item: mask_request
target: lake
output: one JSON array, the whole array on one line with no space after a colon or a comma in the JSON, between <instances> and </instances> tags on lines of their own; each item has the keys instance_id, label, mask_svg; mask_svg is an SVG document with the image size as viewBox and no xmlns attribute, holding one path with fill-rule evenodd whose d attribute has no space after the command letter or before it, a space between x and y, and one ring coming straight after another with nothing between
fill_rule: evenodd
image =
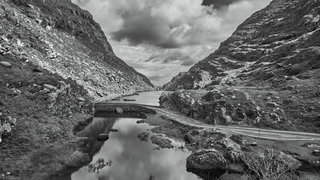
<instances>
[{"instance_id":1,"label":"lake","mask_svg":"<svg viewBox=\"0 0 320 180\"><path fill-rule=\"evenodd\" d=\"M110 102L117 103L135 103L148 105L155 106L159 106L159 98L161 94L162 93L167 91L149 91L147 92L140 92L139 95L134 95L123 97L121 97L119 101L112 101ZM124 101L124 99L133 99L136 101Z\"/></svg>"},{"instance_id":2,"label":"lake","mask_svg":"<svg viewBox=\"0 0 320 180\"><path fill-rule=\"evenodd\" d=\"M82 168L77 172L72 175L72 180L154 180L152 179L161 180L198 180L199 178L195 175L186 171L186 159L191 153L179 147L185 143L174 141L173 145L176 147L172 149L162 149L160 150L156 149L157 145L152 144L149 140L146 142L137 138L138 134L144 132L148 132L151 134L150 130L152 127L146 124L137 124L136 121L140 119L126 118L120 118L110 123L114 123L111 128L119 130L118 132L110 132L109 135L110 139L106 141L98 153L93 158L92 164L99 159L103 159L107 161L112 161L112 164L101 169L99 173L95 172L89 172L88 166ZM101 121L108 121L108 118L97 118L97 124Z\"/></svg>"},{"instance_id":3,"label":"lake","mask_svg":"<svg viewBox=\"0 0 320 180\"><path fill-rule=\"evenodd\" d=\"M182 141L171 140L174 147L173 149L160 149L148 139L148 141L143 141L138 138L138 134L145 132L149 132L149 137L154 134L149 130L154 128L145 123L139 124L135 122L141 119L139 113L133 115L129 118L108 118L108 113L106 112L105 117L94 117L93 122L82 131L77 134L78 136L89 137L92 139L96 139L99 134L109 134L109 139L105 141L97 154L95 154L91 163L92 164L102 159L105 162L111 162L106 166L105 166L98 172L88 171L90 170L89 166L85 166L78 171L72 174L72 180L200 180L196 175L186 171L186 158L192 153L183 148L184 142ZM159 106L159 97L163 91L153 91L149 92L142 92L138 95L123 97L116 101L108 101L114 103L137 103L155 106ZM248 179L238 174L232 174L226 173L218 179L223 180L235 180ZM137 101L124 101L124 99L134 99ZM117 132L113 132L112 130L118 130Z\"/></svg>"}]
</instances>

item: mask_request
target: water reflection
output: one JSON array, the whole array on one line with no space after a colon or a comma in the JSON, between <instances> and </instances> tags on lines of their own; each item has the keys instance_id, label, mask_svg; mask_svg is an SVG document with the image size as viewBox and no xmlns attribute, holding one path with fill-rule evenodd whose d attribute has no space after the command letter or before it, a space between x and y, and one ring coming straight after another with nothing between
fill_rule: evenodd
<instances>
[{"instance_id":1,"label":"water reflection","mask_svg":"<svg viewBox=\"0 0 320 180\"><path fill-rule=\"evenodd\" d=\"M77 133L76 136L81 137L87 137L91 139L95 139L101 134L107 134L111 131L110 130L118 119L116 118L110 118L96 117L92 120L94 121L86 127L85 128L85 129Z\"/></svg>"},{"instance_id":2,"label":"water reflection","mask_svg":"<svg viewBox=\"0 0 320 180\"><path fill-rule=\"evenodd\" d=\"M134 95L127 97L122 97L118 100L120 101L110 101L113 103L135 103L149 105L155 106L159 106L159 98L162 92L165 92L163 91L150 91L146 92L140 92L139 95ZM136 101L124 101L124 99L133 99Z\"/></svg>"},{"instance_id":3,"label":"water reflection","mask_svg":"<svg viewBox=\"0 0 320 180\"><path fill-rule=\"evenodd\" d=\"M156 146L149 141L148 142L142 141L137 138L138 134L145 131L151 127L146 124L136 124L137 119L127 118L121 118L110 121L110 125L107 125L109 120L108 118L96 118L98 119L97 123L101 125L97 130L96 134L102 130L100 129L107 128L102 132L106 133L111 128L120 130L119 131L110 133L110 139L104 143L99 153L95 155L92 162L96 162L100 158L112 161L112 165L109 168L108 166L102 169L99 174L95 173L88 173L88 167L84 167L72 175L72 180L147 180L151 179L164 180L195 180L200 179L195 175L186 171L186 158L191 153L172 149L153 150ZM88 133L89 128L87 130Z\"/></svg>"}]
</instances>

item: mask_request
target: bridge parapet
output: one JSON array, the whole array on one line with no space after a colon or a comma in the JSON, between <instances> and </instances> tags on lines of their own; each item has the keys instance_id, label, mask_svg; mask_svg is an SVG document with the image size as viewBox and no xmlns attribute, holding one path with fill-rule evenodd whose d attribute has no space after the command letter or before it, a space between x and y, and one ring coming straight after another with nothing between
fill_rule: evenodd
<instances>
[{"instance_id":1,"label":"bridge parapet","mask_svg":"<svg viewBox=\"0 0 320 180\"><path fill-rule=\"evenodd\" d=\"M145 113L154 114L157 112L153 110L146 107L142 106L138 104L132 104L114 103L97 103L94 105L94 109L95 113L100 111L107 112L115 112L117 107L122 109L124 113L127 112L141 112Z\"/></svg>"}]
</instances>

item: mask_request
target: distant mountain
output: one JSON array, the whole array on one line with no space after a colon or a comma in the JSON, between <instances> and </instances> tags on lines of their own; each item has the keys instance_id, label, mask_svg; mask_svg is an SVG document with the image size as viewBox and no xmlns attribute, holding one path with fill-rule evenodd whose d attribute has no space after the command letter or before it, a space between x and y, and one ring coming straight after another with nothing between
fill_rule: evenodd
<instances>
[{"instance_id":1,"label":"distant mountain","mask_svg":"<svg viewBox=\"0 0 320 180\"><path fill-rule=\"evenodd\" d=\"M150 80L128 65L114 54L113 50L99 24L94 21L92 15L88 12L80 8L69 0L14 0L10 1L0 1L1 24L2 28L1 31L0 48L5 52L9 52L20 59L24 62L30 62L52 73L56 73L64 78L70 78L86 89L92 98L97 98L109 96L113 94L125 94L132 93L139 90L149 90L154 89Z\"/></svg>"}]
</instances>

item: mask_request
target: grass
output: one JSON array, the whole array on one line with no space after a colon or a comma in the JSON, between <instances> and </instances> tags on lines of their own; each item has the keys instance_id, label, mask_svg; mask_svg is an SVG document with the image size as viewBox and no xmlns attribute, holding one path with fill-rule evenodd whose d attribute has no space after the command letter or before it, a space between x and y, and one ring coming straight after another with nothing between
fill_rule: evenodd
<instances>
[{"instance_id":1,"label":"grass","mask_svg":"<svg viewBox=\"0 0 320 180\"><path fill-rule=\"evenodd\" d=\"M3 140L0 145L0 174L5 174L10 171L10 176L5 176L6 180L17 180L22 178L35 180L50 179L49 175L65 168L64 162L73 152L76 148L76 144L72 143L75 137L71 131L73 127L78 121L89 117L89 114L81 114L80 111L87 112L88 105L86 101L80 108L77 97L86 97L86 92L74 82L69 79L64 79L54 74L52 74L31 64L22 64L20 60L8 55L4 56L0 55L0 61L6 61L12 63L12 68L6 68L0 65L0 110L6 118L10 116L17 119L17 124L13 127L11 132L6 134L6 136L2 136ZM56 86L62 80L72 86L70 95L65 95L59 96L56 105L60 109L70 110L71 114L66 115L54 112L48 108L48 94L39 92L43 89L43 84L47 83ZM14 94L12 89L17 89L21 91L21 94ZM37 69L42 72L32 70Z\"/></svg>"}]
</instances>

